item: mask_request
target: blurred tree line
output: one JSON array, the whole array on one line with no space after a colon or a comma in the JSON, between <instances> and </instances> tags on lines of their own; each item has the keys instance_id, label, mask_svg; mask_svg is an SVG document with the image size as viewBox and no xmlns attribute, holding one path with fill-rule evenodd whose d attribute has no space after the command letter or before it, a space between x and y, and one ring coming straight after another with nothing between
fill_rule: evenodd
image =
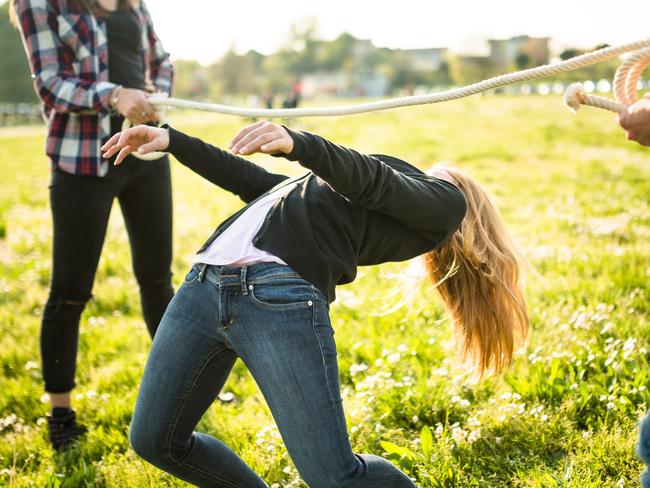
<instances>
[{"instance_id":1,"label":"blurred tree line","mask_svg":"<svg viewBox=\"0 0 650 488\"><path fill-rule=\"evenodd\" d=\"M174 97L217 100L225 97L255 94L262 98L272 94L284 93L306 74L334 73L346 80L347 86L353 86L360 80L380 76L385 80L388 93L410 92L416 87L442 87L469 83L500 74L487 58L476 57L472 63L461 63L461 56L447 55L436 70L418 68L408 51L374 47L370 41L358 39L345 32L332 41L319 39L316 19L305 19L291 27L285 43L275 53L264 55L253 50L240 54L233 46L216 62L206 67L192 60L175 60L176 74ZM19 33L8 23L8 6L6 2L0 6L0 82L0 102L37 102ZM560 81L611 79L619 62L615 60L561 76ZM519 54L509 70L532 67L525 54ZM567 59L583 51L567 50L561 54L561 59Z\"/></svg>"},{"instance_id":2,"label":"blurred tree line","mask_svg":"<svg viewBox=\"0 0 650 488\"><path fill-rule=\"evenodd\" d=\"M9 22L8 13L8 1L0 5L0 102L23 103L37 103L38 101L32 85L29 68L19 33Z\"/></svg>"}]
</instances>

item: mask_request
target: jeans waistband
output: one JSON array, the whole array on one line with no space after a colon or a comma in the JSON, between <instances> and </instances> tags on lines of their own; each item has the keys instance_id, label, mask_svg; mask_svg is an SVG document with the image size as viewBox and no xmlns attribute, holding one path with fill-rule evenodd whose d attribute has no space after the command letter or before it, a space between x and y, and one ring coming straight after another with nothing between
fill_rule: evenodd
<instances>
[{"instance_id":1,"label":"jeans waistband","mask_svg":"<svg viewBox=\"0 0 650 488\"><path fill-rule=\"evenodd\" d=\"M247 294L249 285L272 282L280 282L284 280L304 280L300 275L287 265L271 262L264 262L247 265L237 266L227 266L205 264L203 263L197 264L199 271L199 281L206 279L219 286L241 286L243 294Z\"/></svg>"}]
</instances>

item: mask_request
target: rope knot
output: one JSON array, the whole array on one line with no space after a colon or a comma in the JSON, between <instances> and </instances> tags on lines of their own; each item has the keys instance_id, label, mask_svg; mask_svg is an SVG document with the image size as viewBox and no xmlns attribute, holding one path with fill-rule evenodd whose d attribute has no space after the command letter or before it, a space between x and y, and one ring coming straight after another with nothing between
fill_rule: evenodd
<instances>
[{"instance_id":1,"label":"rope knot","mask_svg":"<svg viewBox=\"0 0 650 488\"><path fill-rule=\"evenodd\" d=\"M571 112L575 113L579 110L580 106L586 102L587 96L582 83L577 82L570 85L566 90L564 94L564 104Z\"/></svg>"}]
</instances>

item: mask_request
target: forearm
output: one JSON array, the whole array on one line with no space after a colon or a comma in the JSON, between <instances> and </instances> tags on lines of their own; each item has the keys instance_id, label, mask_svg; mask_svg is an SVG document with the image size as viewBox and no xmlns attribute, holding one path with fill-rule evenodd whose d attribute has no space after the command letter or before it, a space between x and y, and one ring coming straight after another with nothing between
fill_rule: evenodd
<instances>
[{"instance_id":1,"label":"forearm","mask_svg":"<svg viewBox=\"0 0 650 488\"><path fill-rule=\"evenodd\" d=\"M108 113L110 104L110 94L118 86L110 82L90 82L73 77L69 78L43 71L35 75L34 80L35 88L40 99L46 107L57 112L85 112Z\"/></svg>"},{"instance_id":2,"label":"forearm","mask_svg":"<svg viewBox=\"0 0 650 488\"><path fill-rule=\"evenodd\" d=\"M252 201L260 195L287 178L287 176L268 172L264 169L240 157L235 156L223 150L169 127L169 145L167 150L183 164L199 175L216 185L239 196L246 202Z\"/></svg>"},{"instance_id":3,"label":"forearm","mask_svg":"<svg viewBox=\"0 0 650 488\"><path fill-rule=\"evenodd\" d=\"M96 82L80 79L72 69L74 58L70 51L66 50L56 31L58 27L58 19L56 14L50 10L48 2L43 0L19 0L16 7L23 43L33 77L35 91L43 103L48 109L60 112L73 112L92 111L97 112L108 111L109 95L115 84L108 82Z\"/></svg>"},{"instance_id":4,"label":"forearm","mask_svg":"<svg viewBox=\"0 0 650 488\"><path fill-rule=\"evenodd\" d=\"M466 211L466 203L462 194L454 185L446 181L414 171L407 174L396 170L375 157L362 154L352 149L337 145L318 136L309 133L289 131L294 143L293 150L285 157L298 161L328 183L337 192L352 202L391 217L424 236L436 240L457 228Z\"/></svg>"}]
</instances>

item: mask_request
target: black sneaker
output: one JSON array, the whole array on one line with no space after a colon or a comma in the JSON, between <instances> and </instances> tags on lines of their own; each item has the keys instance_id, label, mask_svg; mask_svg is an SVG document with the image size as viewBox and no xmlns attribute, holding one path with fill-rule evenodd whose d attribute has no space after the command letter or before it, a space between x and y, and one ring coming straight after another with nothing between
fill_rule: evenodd
<instances>
[{"instance_id":1,"label":"black sneaker","mask_svg":"<svg viewBox=\"0 0 650 488\"><path fill-rule=\"evenodd\" d=\"M47 417L49 432L48 438L53 447L56 451L61 451L71 447L82 434L86 432L86 428L77 424L75 411L69 408L54 407L52 411L52 415Z\"/></svg>"}]
</instances>

